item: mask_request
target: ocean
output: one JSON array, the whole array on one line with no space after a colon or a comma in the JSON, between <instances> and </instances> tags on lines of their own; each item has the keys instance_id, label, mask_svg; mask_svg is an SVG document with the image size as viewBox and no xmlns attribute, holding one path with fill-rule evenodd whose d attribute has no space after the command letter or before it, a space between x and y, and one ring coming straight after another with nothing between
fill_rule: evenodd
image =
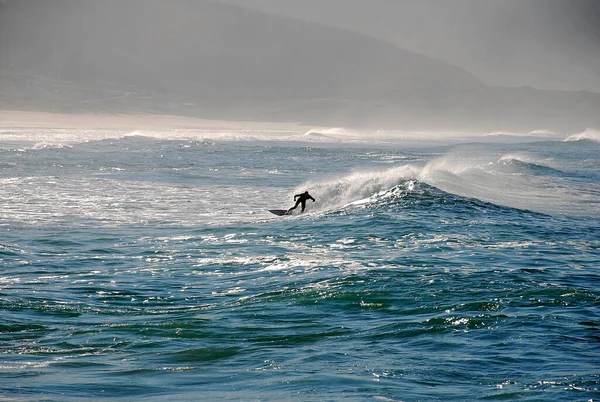
<instances>
[{"instance_id":1,"label":"ocean","mask_svg":"<svg viewBox=\"0 0 600 402\"><path fill-rule=\"evenodd\" d=\"M456 142L354 138L345 140L343 135L244 132L217 134L200 130L141 131L21 129L0 131L0 399L10 401L186 401L209 400L270 401L458 401L481 400L549 401L600 401L600 140L591 133L563 139L496 141L490 137ZM307 203L305 213L278 217L267 210L293 207L293 195L307 190L317 201Z\"/></svg>"}]
</instances>

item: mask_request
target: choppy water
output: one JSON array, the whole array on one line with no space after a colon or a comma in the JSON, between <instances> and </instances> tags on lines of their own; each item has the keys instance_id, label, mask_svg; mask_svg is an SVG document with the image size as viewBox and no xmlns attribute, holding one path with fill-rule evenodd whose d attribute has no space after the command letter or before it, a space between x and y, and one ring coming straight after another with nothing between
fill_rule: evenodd
<instances>
[{"instance_id":1,"label":"choppy water","mask_svg":"<svg viewBox=\"0 0 600 402\"><path fill-rule=\"evenodd\" d=\"M0 133L0 399L21 401L140 400L374 400L378 401L455 400L598 400L600 393L600 143L586 139L518 144L467 144L451 146L352 143L228 140L173 136L124 136L120 133L51 131L38 132L16 131ZM280 218L267 213L267 209L291 207L293 195L306 189L316 198L305 214Z\"/></svg>"}]
</instances>

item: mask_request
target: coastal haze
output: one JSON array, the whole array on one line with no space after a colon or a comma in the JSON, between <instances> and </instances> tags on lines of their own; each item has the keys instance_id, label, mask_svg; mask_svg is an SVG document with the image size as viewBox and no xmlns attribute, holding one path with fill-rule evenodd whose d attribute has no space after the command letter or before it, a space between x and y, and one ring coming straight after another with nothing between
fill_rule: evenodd
<instances>
[{"instance_id":1,"label":"coastal haze","mask_svg":"<svg viewBox=\"0 0 600 402\"><path fill-rule=\"evenodd\" d=\"M300 2L289 0L226 0L229 2L278 14L359 32L393 43L399 47L440 59L468 70L489 85L500 86L530 86L546 89L600 91L600 4L595 0L482 0L406 0L400 1L378 0L308 0Z\"/></svg>"},{"instance_id":2,"label":"coastal haze","mask_svg":"<svg viewBox=\"0 0 600 402\"><path fill-rule=\"evenodd\" d=\"M216 120L290 123L365 130L403 130L472 133L506 132L523 133L542 131L566 135L600 127L600 71L598 2L590 1L415 1L272 1L268 0L228 1L156 1L6 0L0 4L0 109L74 114L167 115Z\"/></svg>"}]
</instances>

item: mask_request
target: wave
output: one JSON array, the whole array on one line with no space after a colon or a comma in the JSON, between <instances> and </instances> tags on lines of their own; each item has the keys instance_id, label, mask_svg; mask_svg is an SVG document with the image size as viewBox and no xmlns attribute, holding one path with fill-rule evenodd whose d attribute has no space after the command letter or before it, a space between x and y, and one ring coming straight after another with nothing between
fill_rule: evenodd
<instances>
[{"instance_id":1,"label":"wave","mask_svg":"<svg viewBox=\"0 0 600 402\"><path fill-rule=\"evenodd\" d=\"M308 190L318 200L315 204L315 209L323 211L359 206L367 206L390 201L394 202L409 195L429 193L423 184L441 192L468 199L475 199L496 205L547 214L570 215L600 215L600 188L597 184L583 183L571 180L555 166L551 159L543 159L527 154L511 154L497 155L465 149L461 151L454 151L439 157L422 166L414 164L406 164L386 170L354 172L345 176L323 181L308 182L296 189L296 193Z\"/></svg>"},{"instance_id":2,"label":"wave","mask_svg":"<svg viewBox=\"0 0 600 402\"><path fill-rule=\"evenodd\" d=\"M351 132L340 129L300 131L236 130L230 130L192 128L188 129L134 130L114 130L92 129L87 130L75 129L30 129L0 130L0 139L6 143L13 143L20 148L25 149L55 148L68 147L79 144L107 141L119 141L131 138L143 140L204 141L245 141L249 142L258 141L306 142L311 143L364 143L368 137L356 135Z\"/></svg>"},{"instance_id":3,"label":"wave","mask_svg":"<svg viewBox=\"0 0 600 402\"><path fill-rule=\"evenodd\" d=\"M509 153L501 156L498 160L499 162L516 163L520 163L529 165L533 165L545 167L550 167L549 164L552 160L546 159L547 160L537 158L537 157L524 153Z\"/></svg>"},{"instance_id":4,"label":"wave","mask_svg":"<svg viewBox=\"0 0 600 402\"><path fill-rule=\"evenodd\" d=\"M498 159L498 164L500 164L517 169L522 169L525 171L536 174L545 174L562 175L564 173L554 161L553 159L549 158L542 159L535 156L524 153L510 153L502 156Z\"/></svg>"},{"instance_id":5,"label":"wave","mask_svg":"<svg viewBox=\"0 0 600 402\"><path fill-rule=\"evenodd\" d=\"M583 141L588 140L596 142L600 142L600 130L589 128L584 131L580 133L574 134L571 135L566 138L565 141Z\"/></svg>"},{"instance_id":6,"label":"wave","mask_svg":"<svg viewBox=\"0 0 600 402\"><path fill-rule=\"evenodd\" d=\"M390 131L364 131L339 128L321 129L280 131L276 130L201 128L191 127L188 128L123 130L115 129L22 129L0 130L0 139L6 143L16 143L20 149L70 147L78 144L98 142L108 140L120 141L129 138L169 141L191 141L256 142L269 141L313 143L335 145L339 144L367 146L372 145L398 145L419 146L437 143L438 145L471 142L489 143L491 138L506 137L506 143L529 141L558 140L557 134L543 130L522 134L498 133L483 134L471 136L464 133L438 133ZM584 139L599 141L600 135L597 130L589 129L583 133L570 136L566 141L574 141Z\"/></svg>"},{"instance_id":7,"label":"wave","mask_svg":"<svg viewBox=\"0 0 600 402\"><path fill-rule=\"evenodd\" d=\"M374 171L354 172L342 177L335 178L325 181L309 182L295 189L295 194L307 190L317 199L315 207L320 210L327 210L345 207L351 205L358 205L362 203L368 203L374 200L394 194L398 196L399 192L392 190L405 183L408 189L410 189L410 185L406 184L418 177L420 170L417 166L405 165L381 171Z\"/></svg>"},{"instance_id":8,"label":"wave","mask_svg":"<svg viewBox=\"0 0 600 402\"><path fill-rule=\"evenodd\" d=\"M515 132L505 132L501 131L488 133L484 133L480 138L481 140L488 141L512 143L530 142L549 141L561 140L562 136L554 131L540 129L542 130L535 130L521 133Z\"/></svg>"},{"instance_id":9,"label":"wave","mask_svg":"<svg viewBox=\"0 0 600 402\"><path fill-rule=\"evenodd\" d=\"M31 148L32 150L53 149L72 149L73 147L72 145L56 143L51 143L42 142L38 143L35 143Z\"/></svg>"},{"instance_id":10,"label":"wave","mask_svg":"<svg viewBox=\"0 0 600 402\"><path fill-rule=\"evenodd\" d=\"M460 152L452 152L429 163L424 169L420 179L425 182L449 193L477 199L499 205L551 214L575 215L600 214L600 189L597 184L576 182L570 179L559 170L552 166L551 160L533 158L520 155L503 155L498 158L496 155L483 152L478 153L468 149ZM504 163L508 160L518 162Z\"/></svg>"},{"instance_id":11,"label":"wave","mask_svg":"<svg viewBox=\"0 0 600 402\"><path fill-rule=\"evenodd\" d=\"M103 130L85 130L63 129L22 129L18 130L0 130L0 140L5 143L15 147L15 149L24 150L30 149L37 150L51 148L71 148L77 144L108 139L116 139L123 138L131 132L127 131Z\"/></svg>"}]
</instances>

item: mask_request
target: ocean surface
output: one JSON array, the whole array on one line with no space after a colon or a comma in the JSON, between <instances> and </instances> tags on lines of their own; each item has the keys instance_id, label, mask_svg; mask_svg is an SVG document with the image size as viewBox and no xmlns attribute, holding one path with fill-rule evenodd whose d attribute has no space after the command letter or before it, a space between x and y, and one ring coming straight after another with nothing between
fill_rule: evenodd
<instances>
[{"instance_id":1,"label":"ocean surface","mask_svg":"<svg viewBox=\"0 0 600 402\"><path fill-rule=\"evenodd\" d=\"M2 130L0 140L0 399L10 401L172 401L225 400L264 401L458 401L481 400L549 401L600 401L600 141L592 133L560 139L519 142L486 140L456 143L354 139L328 135L246 132L214 135L204 131L135 132L58 130ZM315 199L301 215L277 217L267 211L292 207L294 194L308 190Z\"/></svg>"}]
</instances>

